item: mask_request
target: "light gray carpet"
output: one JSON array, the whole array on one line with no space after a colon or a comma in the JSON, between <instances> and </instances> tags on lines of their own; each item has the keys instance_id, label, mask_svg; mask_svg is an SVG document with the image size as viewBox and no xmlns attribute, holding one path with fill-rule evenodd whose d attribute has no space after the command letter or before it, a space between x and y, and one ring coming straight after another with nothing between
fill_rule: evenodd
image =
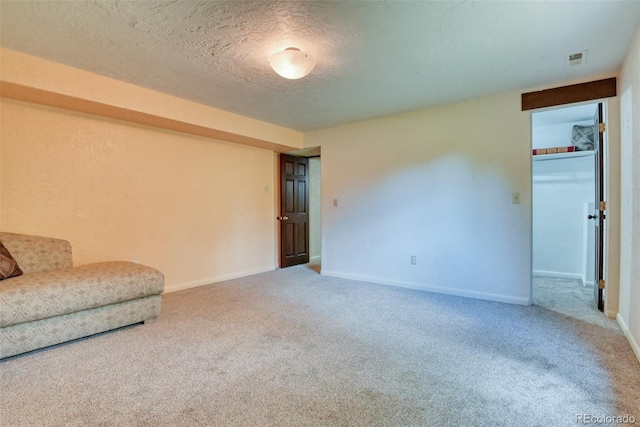
<instances>
[{"instance_id":1,"label":"light gray carpet","mask_svg":"<svg viewBox=\"0 0 640 427\"><path fill-rule=\"evenodd\" d=\"M155 323L132 327L21 356L1 362L0 424L8 426L200 426L575 426L576 414L613 415L631 414L640 420L640 366L621 331L589 323L539 306L523 307L323 277L305 265L166 295L160 319Z\"/></svg>"},{"instance_id":2,"label":"light gray carpet","mask_svg":"<svg viewBox=\"0 0 640 427\"><path fill-rule=\"evenodd\" d=\"M537 276L533 276L533 303L548 309L585 322L590 323L619 331L620 329L616 321L605 316L602 312L598 311L594 296L594 291L592 286L583 286L579 280Z\"/></svg>"}]
</instances>

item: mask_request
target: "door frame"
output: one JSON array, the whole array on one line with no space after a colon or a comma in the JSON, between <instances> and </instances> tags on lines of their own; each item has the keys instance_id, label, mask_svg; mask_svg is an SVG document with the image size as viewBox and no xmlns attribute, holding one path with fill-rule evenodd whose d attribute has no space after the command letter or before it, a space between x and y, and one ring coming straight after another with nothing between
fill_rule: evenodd
<instances>
[{"instance_id":1,"label":"door frame","mask_svg":"<svg viewBox=\"0 0 640 427\"><path fill-rule=\"evenodd\" d=\"M566 106L572 104L599 102L604 104L604 121L607 127L604 133L604 150L606 157L604 165L605 194L607 199L607 207L609 212L620 208L620 180L613 181L609 170L616 170L620 165L620 150L619 145L611 144L610 140L619 140L619 104L617 100L617 77L610 77L604 79L525 93L521 94L521 111L529 111L536 110L540 110L544 108ZM618 312L617 299L619 292L619 268L617 272L615 266L619 267L619 255L615 248L620 242L620 219L614 215L608 214L605 226L604 252L605 250L604 273L606 282L604 312L609 318L614 318ZM531 155L532 145L531 132L532 128L530 123L530 133L529 156ZM533 275L530 279L530 302L531 300ZM609 103L610 98L616 98L614 102ZM531 229L531 242L533 241Z\"/></svg>"},{"instance_id":2,"label":"door frame","mask_svg":"<svg viewBox=\"0 0 640 427\"><path fill-rule=\"evenodd\" d=\"M607 234L605 220L608 213L605 206L607 200L605 166L607 158L605 148L605 119L605 103L601 102L597 104L597 108L594 119L594 138L595 162L594 167L596 180L595 197L595 210L596 214L594 220L596 222L594 239L596 240L595 250L594 294L598 310L604 313L604 301L606 294L604 289L605 281L605 265L604 261L607 253L606 240Z\"/></svg>"},{"instance_id":3,"label":"door frame","mask_svg":"<svg viewBox=\"0 0 640 427\"><path fill-rule=\"evenodd\" d=\"M602 231L604 235L602 248L603 258L602 275L604 280L608 283L607 276L609 257L609 216L606 215L609 207L609 151L608 134L609 129L608 125L609 109L608 99L595 99L586 101L555 105L550 107L544 107L530 110L530 118L536 113L555 110L559 110L576 106L594 104L597 112L598 104L602 104L603 113L602 118L604 123L607 123L603 137L602 146L604 154L604 160L601 179L601 185L603 189L604 199L606 200L607 208L605 212L607 219L604 223L604 227ZM531 231L532 257L533 255L533 210L534 206L533 197L533 169L531 169L530 193L531 195L531 214L532 224ZM533 149L533 121L530 119L530 139L529 156ZM532 268L530 284L530 301L533 302L533 268ZM596 300L596 305L599 310L604 312L604 307L606 307L607 292L605 290L603 300L604 302L603 307L599 307ZM598 285L598 278L594 276L594 290ZM598 201L594 201L594 205L598 206ZM594 175L596 171L594 162ZM532 161L530 166L534 167ZM597 240L597 235L593 237Z\"/></svg>"}]
</instances>

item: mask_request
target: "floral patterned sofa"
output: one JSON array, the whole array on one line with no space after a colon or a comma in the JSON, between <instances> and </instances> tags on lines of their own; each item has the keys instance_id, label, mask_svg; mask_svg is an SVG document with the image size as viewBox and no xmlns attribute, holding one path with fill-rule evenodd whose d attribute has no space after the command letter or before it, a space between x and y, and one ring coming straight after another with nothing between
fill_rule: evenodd
<instances>
[{"instance_id":1,"label":"floral patterned sofa","mask_svg":"<svg viewBox=\"0 0 640 427\"><path fill-rule=\"evenodd\" d=\"M0 280L0 359L132 324L154 320L159 316L164 282L164 275L153 268L130 262L106 262L73 267L71 245L66 240L1 232L0 240L24 274Z\"/></svg>"}]
</instances>

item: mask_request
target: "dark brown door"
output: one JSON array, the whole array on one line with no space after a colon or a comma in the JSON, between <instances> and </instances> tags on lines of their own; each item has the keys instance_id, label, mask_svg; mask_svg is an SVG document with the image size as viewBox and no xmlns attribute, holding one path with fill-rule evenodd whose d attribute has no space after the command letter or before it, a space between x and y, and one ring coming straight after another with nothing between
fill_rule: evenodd
<instances>
[{"instance_id":1,"label":"dark brown door","mask_svg":"<svg viewBox=\"0 0 640 427\"><path fill-rule=\"evenodd\" d=\"M605 212L606 207L604 197L604 158L605 152L603 148L603 133L604 129L603 116L603 106L600 102L594 117L594 147L595 169L595 212L588 217L594 219L595 227L595 263L594 286L594 296L597 306L600 311L604 311L604 232L605 230L604 221L606 217Z\"/></svg>"},{"instance_id":2,"label":"dark brown door","mask_svg":"<svg viewBox=\"0 0 640 427\"><path fill-rule=\"evenodd\" d=\"M279 221L280 225L280 267L286 267L309 262L309 184L308 159L280 154L280 193L281 201Z\"/></svg>"}]
</instances>

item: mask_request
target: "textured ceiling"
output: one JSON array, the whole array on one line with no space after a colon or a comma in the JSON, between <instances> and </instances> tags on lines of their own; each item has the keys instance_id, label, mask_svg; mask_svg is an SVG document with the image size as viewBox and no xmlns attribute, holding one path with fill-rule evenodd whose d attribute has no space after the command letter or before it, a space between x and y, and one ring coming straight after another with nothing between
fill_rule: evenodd
<instances>
[{"instance_id":1,"label":"textured ceiling","mask_svg":"<svg viewBox=\"0 0 640 427\"><path fill-rule=\"evenodd\" d=\"M211 106L302 131L307 131L496 93L528 88L619 69L640 17L640 1L368 1L23 1L0 1L1 46L62 63ZM317 65L310 75L300 80L284 80L269 68L268 55L292 45L317 57ZM588 50L586 65L569 67L565 60L570 53Z\"/></svg>"}]
</instances>

